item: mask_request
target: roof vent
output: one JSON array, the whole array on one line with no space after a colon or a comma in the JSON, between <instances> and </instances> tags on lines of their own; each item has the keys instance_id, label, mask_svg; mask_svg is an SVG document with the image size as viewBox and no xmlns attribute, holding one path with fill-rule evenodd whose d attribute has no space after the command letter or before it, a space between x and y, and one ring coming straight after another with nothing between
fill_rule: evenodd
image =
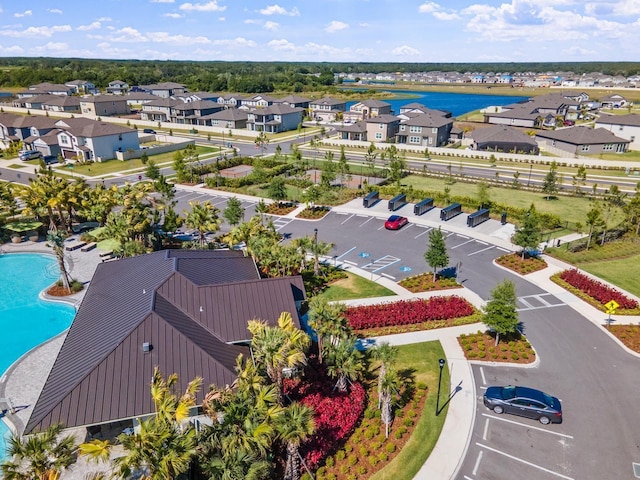
<instances>
[{"instance_id":1,"label":"roof vent","mask_svg":"<svg viewBox=\"0 0 640 480\"><path fill-rule=\"evenodd\" d=\"M201 312L203 312L203 308L201 305L199 308L200 313Z\"/></svg>"},{"instance_id":2,"label":"roof vent","mask_svg":"<svg viewBox=\"0 0 640 480\"><path fill-rule=\"evenodd\" d=\"M145 294L146 294L146 289L143 289L142 293Z\"/></svg>"},{"instance_id":3,"label":"roof vent","mask_svg":"<svg viewBox=\"0 0 640 480\"><path fill-rule=\"evenodd\" d=\"M150 343L148 342L143 342L142 345L142 351L146 353L151 351L152 347Z\"/></svg>"}]
</instances>

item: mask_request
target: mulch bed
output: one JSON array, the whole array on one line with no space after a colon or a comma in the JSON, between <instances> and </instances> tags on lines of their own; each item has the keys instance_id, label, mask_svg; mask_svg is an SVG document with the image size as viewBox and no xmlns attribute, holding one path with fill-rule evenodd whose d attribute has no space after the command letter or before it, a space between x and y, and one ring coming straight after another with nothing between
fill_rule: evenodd
<instances>
[{"instance_id":1,"label":"mulch bed","mask_svg":"<svg viewBox=\"0 0 640 480\"><path fill-rule=\"evenodd\" d=\"M286 215L296 209L296 205L294 204L277 203L273 203L268 205L266 213L274 215L279 215L281 216Z\"/></svg>"},{"instance_id":2,"label":"mulch bed","mask_svg":"<svg viewBox=\"0 0 640 480\"><path fill-rule=\"evenodd\" d=\"M329 213L330 207L319 206L321 207L308 207L296 215L296 219L297 218L312 220L317 220L321 219Z\"/></svg>"},{"instance_id":3,"label":"mulch bed","mask_svg":"<svg viewBox=\"0 0 640 480\"><path fill-rule=\"evenodd\" d=\"M516 339L510 338L501 339L499 344L495 347L495 337L485 332L479 332L475 334L461 335L458 339L459 343L463 350L467 359L473 360L509 363L528 364L535 362L535 351L523 335Z\"/></svg>"},{"instance_id":4,"label":"mulch bed","mask_svg":"<svg viewBox=\"0 0 640 480\"><path fill-rule=\"evenodd\" d=\"M358 330L355 332L359 338L365 338L386 335L420 331L464 325L481 322L481 313L476 313L466 317L461 317L444 320L431 320L416 324L391 326L372 329Z\"/></svg>"},{"instance_id":5,"label":"mulch bed","mask_svg":"<svg viewBox=\"0 0 640 480\"><path fill-rule=\"evenodd\" d=\"M542 270L548 266L543 259L534 257L526 257L523 259L521 254L513 253L512 254L504 255L495 259L496 263L519 274L524 275Z\"/></svg>"},{"instance_id":6,"label":"mulch bed","mask_svg":"<svg viewBox=\"0 0 640 480\"><path fill-rule=\"evenodd\" d=\"M614 335L626 346L630 349L636 352L640 353L640 325L611 325L607 327L611 332Z\"/></svg>"},{"instance_id":7,"label":"mulch bed","mask_svg":"<svg viewBox=\"0 0 640 480\"><path fill-rule=\"evenodd\" d=\"M62 286L54 285L47 290L46 289L46 294L50 296L57 297L63 297L71 295L78 292L75 292L71 289L67 289Z\"/></svg>"},{"instance_id":8,"label":"mulch bed","mask_svg":"<svg viewBox=\"0 0 640 480\"><path fill-rule=\"evenodd\" d=\"M463 287L453 278L443 278L436 276L435 283L433 279L433 274L429 273L423 273L405 279L399 282L399 285L413 293L460 288Z\"/></svg>"}]
</instances>

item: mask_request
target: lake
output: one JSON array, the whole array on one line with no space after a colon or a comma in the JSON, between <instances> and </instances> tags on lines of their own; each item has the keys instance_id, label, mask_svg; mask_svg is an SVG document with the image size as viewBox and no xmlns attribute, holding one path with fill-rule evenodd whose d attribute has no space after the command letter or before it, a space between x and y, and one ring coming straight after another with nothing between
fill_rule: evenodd
<instances>
[{"instance_id":1,"label":"lake","mask_svg":"<svg viewBox=\"0 0 640 480\"><path fill-rule=\"evenodd\" d=\"M451 112L455 117L477 110L491 106L502 106L522 101L530 97L516 96L492 95L464 94L460 93L433 92L400 90L392 90L391 93L399 95L411 95L413 98L389 99L384 99L384 101L391 104L394 114L399 114L401 107L409 103L417 102L422 104L431 109L444 110ZM347 110L354 104L358 101L351 101L347 103Z\"/></svg>"}]
</instances>

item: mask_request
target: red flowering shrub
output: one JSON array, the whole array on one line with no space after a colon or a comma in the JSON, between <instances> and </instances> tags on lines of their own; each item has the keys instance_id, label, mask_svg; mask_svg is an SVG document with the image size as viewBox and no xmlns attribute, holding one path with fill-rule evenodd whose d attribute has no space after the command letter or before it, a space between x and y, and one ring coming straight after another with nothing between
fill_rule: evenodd
<instances>
[{"instance_id":1,"label":"red flowering shrub","mask_svg":"<svg viewBox=\"0 0 640 480\"><path fill-rule=\"evenodd\" d=\"M334 388L334 383L319 371L311 372L306 372L310 374L303 380L285 380L285 393L292 399L310 407L314 409L315 433L301 446L301 451L309 467L313 469L317 468L324 458L339 447L354 431L366 405L366 395L365 390L359 382L352 382L347 393L342 393Z\"/></svg>"},{"instance_id":2,"label":"red flowering shrub","mask_svg":"<svg viewBox=\"0 0 640 480\"><path fill-rule=\"evenodd\" d=\"M415 324L433 320L443 320L468 316L474 313L473 306L463 298L455 296L439 296L426 299L406 301L404 300L392 303L348 308L345 312L345 316L352 329L359 330L392 326Z\"/></svg>"},{"instance_id":3,"label":"red flowering shrub","mask_svg":"<svg viewBox=\"0 0 640 480\"><path fill-rule=\"evenodd\" d=\"M594 280L575 269L570 269L564 271L559 274L559 278L575 288L581 291L599 302L603 305L612 300L618 303L621 309L628 310L635 309L639 307L638 301L629 298L620 292L599 281Z\"/></svg>"}]
</instances>

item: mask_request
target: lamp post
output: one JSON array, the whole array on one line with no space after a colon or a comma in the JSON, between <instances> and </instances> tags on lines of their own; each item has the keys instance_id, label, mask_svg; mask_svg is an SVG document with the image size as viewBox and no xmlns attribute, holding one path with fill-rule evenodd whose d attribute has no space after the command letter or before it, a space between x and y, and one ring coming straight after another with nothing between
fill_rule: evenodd
<instances>
[{"instance_id":1,"label":"lamp post","mask_svg":"<svg viewBox=\"0 0 640 480\"><path fill-rule=\"evenodd\" d=\"M317 245L318 247L318 229L314 228L313 252L314 256L314 275L319 275L319 267L318 250Z\"/></svg>"},{"instance_id":2,"label":"lamp post","mask_svg":"<svg viewBox=\"0 0 640 480\"><path fill-rule=\"evenodd\" d=\"M529 175L528 178L527 187L531 186L530 185L531 176L532 172L532 168L533 164L531 164L530 167Z\"/></svg>"},{"instance_id":3,"label":"lamp post","mask_svg":"<svg viewBox=\"0 0 640 480\"><path fill-rule=\"evenodd\" d=\"M436 416L438 416L440 412L439 409L439 404L441 385L442 374L444 366L446 362L445 359L441 358L438 360L439 366L439 376L438 387L436 403Z\"/></svg>"}]
</instances>

